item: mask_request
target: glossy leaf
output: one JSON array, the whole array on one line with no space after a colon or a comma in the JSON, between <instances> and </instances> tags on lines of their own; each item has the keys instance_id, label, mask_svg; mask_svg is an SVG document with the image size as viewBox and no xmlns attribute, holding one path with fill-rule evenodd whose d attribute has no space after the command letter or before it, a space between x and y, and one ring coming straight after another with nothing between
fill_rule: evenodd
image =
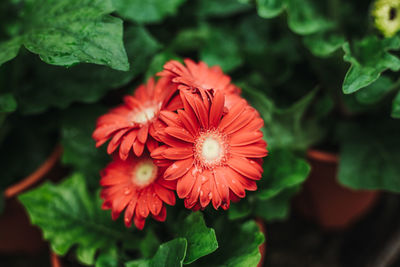
<instances>
[{"instance_id":1,"label":"glossy leaf","mask_svg":"<svg viewBox=\"0 0 400 267\"><path fill-rule=\"evenodd\" d=\"M213 252L218 248L218 244L215 233L214 229L207 227L203 218L203 214L200 212L196 212L191 214L185 219L181 228L181 236L186 238L188 246L186 256L184 263L189 264L204 256L209 254Z\"/></svg>"},{"instance_id":2,"label":"glossy leaf","mask_svg":"<svg viewBox=\"0 0 400 267\"><path fill-rule=\"evenodd\" d=\"M327 57L342 47L345 42L344 36L338 34L330 33L315 33L317 34L308 35L303 38L304 43L315 56L323 57Z\"/></svg>"},{"instance_id":3,"label":"glossy leaf","mask_svg":"<svg viewBox=\"0 0 400 267\"><path fill-rule=\"evenodd\" d=\"M79 174L75 174L58 185L47 182L38 188L23 194L19 198L27 210L32 223L40 227L43 232L44 238L50 242L52 250L59 255L64 255L70 250L72 246L76 246L76 251L77 257L83 264L93 264L96 252L99 251L107 251L115 248L117 242L125 241L133 242L137 242L134 236L126 230L123 226L112 221L108 212L106 212L100 209L101 203L97 195L92 197L88 192L85 185L84 177Z\"/></svg>"},{"instance_id":4,"label":"glossy leaf","mask_svg":"<svg viewBox=\"0 0 400 267\"><path fill-rule=\"evenodd\" d=\"M129 64L123 44L122 39L122 22L120 19L107 15L114 11L111 0L59 0L56 5L53 0L30 0L25 2L23 28L23 32L18 36L6 43L2 43L0 46L5 48L7 54L1 58L0 65L17 54L18 48L18 44L23 45L30 51L39 55L42 60L50 64L64 66L70 66L82 62L93 63L102 65L106 65L112 68L125 71L129 69Z\"/></svg>"},{"instance_id":5,"label":"glossy leaf","mask_svg":"<svg viewBox=\"0 0 400 267\"><path fill-rule=\"evenodd\" d=\"M374 104L378 102L384 98L387 94L393 90L393 81L389 78L385 76L380 76L376 81L371 84L367 86L362 90L357 91L355 94L357 101L363 104Z\"/></svg>"},{"instance_id":6,"label":"glossy leaf","mask_svg":"<svg viewBox=\"0 0 400 267\"><path fill-rule=\"evenodd\" d=\"M310 166L303 158L295 156L292 152L284 151L273 151L268 156L263 165L264 172L263 177L258 184L259 188L256 194L259 199L264 200L268 199L276 195L286 188L297 186L306 180L310 171Z\"/></svg>"},{"instance_id":7,"label":"glossy leaf","mask_svg":"<svg viewBox=\"0 0 400 267\"><path fill-rule=\"evenodd\" d=\"M344 44L343 49L345 53L344 60L352 64L346 74L343 84L343 92L347 94L353 93L367 86L375 81L380 77L381 73L389 69L393 71L397 71L400 70L400 59L388 51L392 50L396 50L400 49L400 37L395 36L395 37L388 39L379 39L375 36L368 36L362 40L354 43L351 47L349 43Z\"/></svg>"},{"instance_id":8,"label":"glossy leaf","mask_svg":"<svg viewBox=\"0 0 400 267\"><path fill-rule=\"evenodd\" d=\"M212 0L202 0L198 1L198 5L196 9L196 14L206 17L225 17L237 14L249 10L253 6L247 3L242 3L237 0L220 0L216 1Z\"/></svg>"},{"instance_id":9,"label":"glossy leaf","mask_svg":"<svg viewBox=\"0 0 400 267\"><path fill-rule=\"evenodd\" d=\"M259 247L264 241L264 236L257 225L254 220L239 223L231 222L221 219L212 227L215 227L220 246L215 252L195 262L193 266L209 266L213 267L216 266L239 267L257 266L261 257Z\"/></svg>"},{"instance_id":10,"label":"glossy leaf","mask_svg":"<svg viewBox=\"0 0 400 267\"><path fill-rule=\"evenodd\" d=\"M153 258L149 259L150 260L143 259L132 261L125 263L125 267L161 267L172 266L176 267L183 266L183 262L186 253L187 243L186 239L182 238L178 238L173 240L172 240L161 245L160 246L157 251Z\"/></svg>"},{"instance_id":11,"label":"glossy leaf","mask_svg":"<svg viewBox=\"0 0 400 267\"><path fill-rule=\"evenodd\" d=\"M277 16L278 15L286 8L287 4L285 0L258 0L256 1L257 5L257 10L260 17L267 18L272 18Z\"/></svg>"},{"instance_id":12,"label":"glossy leaf","mask_svg":"<svg viewBox=\"0 0 400 267\"><path fill-rule=\"evenodd\" d=\"M145 1L139 0L113 0L114 5L121 16L132 21L140 23L153 23L162 21L167 16L175 15L180 5L186 1L184 0L149 0Z\"/></svg>"}]
</instances>

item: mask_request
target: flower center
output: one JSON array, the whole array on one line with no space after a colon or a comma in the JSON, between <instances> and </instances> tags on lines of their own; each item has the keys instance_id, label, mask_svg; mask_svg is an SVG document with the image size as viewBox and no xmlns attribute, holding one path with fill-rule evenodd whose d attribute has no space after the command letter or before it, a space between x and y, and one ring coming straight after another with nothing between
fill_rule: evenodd
<instances>
[{"instance_id":1,"label":"flower center","mask_svg":"<svg viewBox=\"0 0 400 267\"><path fill-rule=\"evenodd\" d=\"M218 165L222 164L226 159L228 147L225 136L217 131L212 130L200 134L195 143L195 157L200 164L204 167L208 167L209 168Z\"/></svg>"},{"instance_id":2,"label":"flower center","mask_svg":"<svg viewBox=\"0 0 400 267\"><path fill-rule=\"evenodd\" d=\"M134 122L142 124L147 122L154 118L154 117L156 113L156 108L154 107L148 107L139 111L134 115L133 120Z\"/></svg>"},{"instance_id":3,"label":"flower center","mask_svg":"<svg viewBox=\"0 0 400 267\"><path fill-rule=\"evenodd\" d=\"M138 163L135 167L133 173L133 177L132 179L133 183L140 187L144 187L150 184L156 179L157 175L158 167L150 160L146 160Z\"/></svg>"}]
</instances>

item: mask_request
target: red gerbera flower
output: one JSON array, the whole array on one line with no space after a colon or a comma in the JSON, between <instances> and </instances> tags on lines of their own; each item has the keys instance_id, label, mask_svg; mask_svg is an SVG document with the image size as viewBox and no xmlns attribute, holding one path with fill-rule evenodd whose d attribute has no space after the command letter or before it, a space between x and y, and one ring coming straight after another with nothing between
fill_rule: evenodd
<instances>
[{"instance_id":1,"label":"red gerbera flower","mask_svg":"<svg viewBox=\"0 0 400 267\"><path fill-rule=\"evenodd\" d=\"M104 209L112 209L112 217L115 221L119 217L120 213L125 209L124 221L126 226L130 227L132 223L132 217L135 225L139 229L143 229L145 223L145 219L150 215L155 219L159 221L165 221L166 217L166 208L163 203L171 205L175 205L175 195L173 191L176 189L176 183L169 181L163 180L163 170L156 166L148 155L144 155L139 158L130 157L126 160L122 160L117 156L101 173L101 177L100 184L104 187L101 192L101 197L104 201L102 207Z\"/></svg>"},{"instance_id":2,"label":"red gerbera flower","mask_svg":"<svg viewBox=\"0 0 400 267\"><path fill-rule=\"evenodd\" d=\"M245 197L245 190L257 190L256 180L260 180L263 170L258 161L267 155L266 142L262 140L263 135L260 130L263 125L263 121L256 110L247 104L245 100L238 101L226 114L224 107L224 94L220 91L216 91L215 96L207 100L208 104L197 94L192 94L185 90L180 92L184 108L177 111L177 113L169 111L162 111L160 117L167 126L159 137L166 145L159 147L153 151L151 156L159 160L167 160L172 162L163 175L166 180L177 180L177 193L179 197L185 199L185 206L192 209L205 208L211 201L215 209L221 207L225 209L229 208L231 194L240 198Z\"/></svg>"},{"instance_id":3,"label":"red gerbera flower","mask_svg":"<svg viewBox=\"0 0 400 267\"><path fill-rule=\"evenodd\" d=\"M124 97L124 104L112 110L98 119L96 128L93 134L96 143L96 147L99 147L109 139L112 138L107 147L107 152L111 155L120 145L119 154L122 159L126 159L131 148L138 157L143 153L145 143L151 152L157 145L156 138L156 132L154 128L154 124L158 119L160 109L175 110L181 106L180 96L172 97L178 88L166 78L160 78L156 84L153 78L150 78L146 85L142 85L137 88L133 96L128 95Z\"/></svg>"},{"instance_id":4,"label":"red gerbera flower","mask_svg":"<svg viewBox=\"0 0 400 267\"><path fill-rule=\"evenodd\" d=\"M223 73L222 69L218 66L209 67L206 63L201 61L197 64L190 59L185 59L184 62L186 66L175 60L171 60L164 65L164 70L159 73L160 76L168 77L170 79L175 83L179 84L178 89L201 89L200 92L207 92L211 90L224 92L226 97L225 101L225 105L229 108L240 99L239 95L241 91L237 86L231 83L231 78Z\"/></svg>"}]
</instances>

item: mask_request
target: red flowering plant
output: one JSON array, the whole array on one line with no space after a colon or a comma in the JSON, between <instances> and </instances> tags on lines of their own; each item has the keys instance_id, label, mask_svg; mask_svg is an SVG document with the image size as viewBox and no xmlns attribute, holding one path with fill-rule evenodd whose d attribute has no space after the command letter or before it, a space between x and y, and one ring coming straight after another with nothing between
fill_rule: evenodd
<instances>
[{"instance_id":1,"label":"red flowering plant","mask_svg":"<svg viewBox=\"0 0 400 267\"><path fill-rule=\"evenodd\" d=\"M261 262L260 246L266 242L264 223L271 223L271 250L282 244L281 257L266 257L269 265L302 266L296 256L309 259L297 250L310 233L302 220L290 213L291 203L298 204L297 194L302 192L308 202L314 198L316 205L308 204L308 211L317 207L332 218L331 209L321 209L325 195L319 186L314 187L316 194L305 193L313 179L306 180L312 170L306 159L309 151L317 147L333 153L335 185L350 194L358 190L381 190L400 193L399 127L395 119L400 117L400 83L397 76L400 60L396 51L400 49L400 6L397 0L356 1L330 0L326 6L317 0L246 1L242 0L3 0L0 5L0 167L2 171L0 190L8 200L31 187L36 187L18 196L29 216L30 222L40 228L52 251L70 266L81 264L95 266L255 266ZM17 232L10 235L12 227L0 227L0 244L11 247L8 236L16 236L24 246L25 235L16 223ZM279 237L287 238L288 234L300 243L289 247L287 240L276 242ZM315 251L328 244L318 229L313 229L322 242ZM346 208L357 201L340 201ZM42 177L55 180L38 184ZM345 258L337 251L339 264ZM287 220L277 227L273 222ZM5 212L9 211L9 200L5 204ZM337 247L341 251L349 251L346 247ZM356 265L351 261L341 265ZM0 225L7 220L0 217Z\"/></svg>"}]
</instances>

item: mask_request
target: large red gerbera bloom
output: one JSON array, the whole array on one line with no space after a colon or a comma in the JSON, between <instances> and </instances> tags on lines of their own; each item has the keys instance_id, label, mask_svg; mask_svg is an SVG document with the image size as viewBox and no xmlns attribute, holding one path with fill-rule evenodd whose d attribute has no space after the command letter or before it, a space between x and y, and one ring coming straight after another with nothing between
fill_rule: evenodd
<instances>
[{"instance_id":1,"label":"large red gerbera bloom","mask_svg":"<svg viewBox=\"0 0 400 267\"><path fill-rule=\"evenodd\" d=\"M122 159L126 159L131 148L138 157L142 154L146 143L146 145L151 152L157 146L156 137L156 132L154 128L154 124L158 119L160 109L175 110L182 105L179 96L173 97L177 89L175 84L171 83L169 79L165 78L161 78L155 83L154 79L150 78L146 85L142 85L137 88L133 96L128 95L124 97L124 104L118 107L113 109L108 113L99 117L95 131L93 133L93 137L96 142L96 146L99 147L109 139L112 138L107 147L107 152L111 155L120 145L119 154Z\"/></svg>"},{"instance_id":2,"label":"large red gerbera bloom","mask_svg":"<svg viewBox=\"0 0 400 267\"><path fill-rule=\"evenodd\" d=\"M122 160L117 156L101 173L101 177L100 184L104 187L101 192L101 197L104 201L102 207L104 209L112 209L112 217L115 221L119 217L120 213L125 209L124 221L126 226L130 227L133 219L135 226L139 229L143 229L145 223L145 219L150 215L155 219L159 221L165 221L166 217L166 208L163 203L171 205L175 205L175 195L173 191L176 189L176 182L163 180L163 171L153 163L153 161L148 155L144 155L139 158L128 157L128 160Z\"/></svg>"},{"instance_id":3,"label":"large red gerbera bloom","mask_svg":"<svg viewBox=\"0 0 400 267\"><path fill-rule=\"evenodd\" d=\"M211 90L216 91L223 91L226 97L225 104L228 108L241 99L238 95L239 95L241 91L237 86L231 83L231 78L223 73L222 69L218 66L209 67L206 63L201 61L197 64L189 58L184 60L185 65L175 60L171 60L164 65L164 70L159 73L160 76L167 77L173 81L171 82L177 83L179 89L200 89L200 92L207 92Z\"/></svg>"},{"instance_id":4,"label":"large red gerbera bloom","mask_svg":"<svg viewBox=\"0 0 400 267\"><path fill-rule=\"evenodd\" d=\"M166 145L158 147L150 155L162 163L172 162L163 175L166 180L177 180L177 193L179 197L185 199L185 206L190 209L205 208L211 201L216 210L221 206L224 210L229 208L230 199L238 197L243 199L246 190L257 190L256 180L260 180L263 170L258 161L267 155L266 142L262 140L263 135L260 130L263 125L263 121L256 110L247 104L245 100L238 101L227 113L224 107L224 94L220 91L216 91L215 95L208 99L209 103L204 103L204 99L185 90L180 91L184 108L176 112L162 111L160 117L167 125L160 137Z\"/></svg>"}]
</instances>

